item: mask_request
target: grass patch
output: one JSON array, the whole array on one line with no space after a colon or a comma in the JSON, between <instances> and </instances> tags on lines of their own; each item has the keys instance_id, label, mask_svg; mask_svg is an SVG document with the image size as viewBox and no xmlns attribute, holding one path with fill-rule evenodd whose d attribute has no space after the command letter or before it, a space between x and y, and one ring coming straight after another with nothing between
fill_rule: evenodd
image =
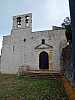
<instances>
[{"instance_id":1,"label":"grass patch","mask_svg":"<svg viewBox=\"0 0 75 100\"><path fill-rule=\"evenodd\" d=\"M0 75L0 100L23 100L21 99L26 100L68 100L67 96L65 90L64 92L63 82L62 80L58 80L42 79L32 79L31 77L25 76L8 75L7 75Z\"/></svg>"}]
</instances>

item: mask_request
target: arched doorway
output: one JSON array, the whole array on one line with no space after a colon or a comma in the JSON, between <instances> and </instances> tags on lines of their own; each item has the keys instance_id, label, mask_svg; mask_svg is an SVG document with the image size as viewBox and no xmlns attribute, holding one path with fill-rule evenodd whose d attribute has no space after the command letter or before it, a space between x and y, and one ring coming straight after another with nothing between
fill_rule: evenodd
<instances>
[{"instance_id":1,"label":"arched doorway","mask_svg":"<svg viewBox=\"0 0 75 100\"><path fill-rule=\"evenodd\" d=\"M49 64L48 53L44 51L40 53L39 58L39 69L49 69Z\"/></svg>"}]
</instances>

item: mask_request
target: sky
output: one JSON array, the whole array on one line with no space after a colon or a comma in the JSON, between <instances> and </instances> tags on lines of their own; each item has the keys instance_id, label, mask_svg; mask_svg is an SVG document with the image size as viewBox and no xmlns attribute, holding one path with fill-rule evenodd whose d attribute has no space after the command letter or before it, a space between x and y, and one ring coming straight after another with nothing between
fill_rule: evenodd
<instances>
[{"instance_id":1,"label":"sky","mask_svg":"<svg viewBox=\"0 0 75 100\"><path fill-rule=\"evenodd\" d=\"M11 34L12 25L13 21L12 22L12 17L17 15L29 13L32 13L32 31L48 30L51 29L51 26L56 25L56 26L60 26L63 21L65 17L70 16L69 9L69 5L68 0L0 0L0 50L2 46L2 36L6 35Z\"/></svg>"}]
</instances>

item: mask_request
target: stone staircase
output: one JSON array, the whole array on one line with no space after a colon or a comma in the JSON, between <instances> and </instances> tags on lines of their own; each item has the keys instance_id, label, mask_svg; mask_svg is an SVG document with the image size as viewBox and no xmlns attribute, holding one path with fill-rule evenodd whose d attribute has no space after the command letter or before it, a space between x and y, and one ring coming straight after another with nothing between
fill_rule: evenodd
<instances>
[{"instance_id":1,"label":"stone staircase","mask_svg":"<svg viewBox=\"0 0 75 100\"><path fill-rule=\"evenodd\" d=\"M34 79L60 79L64 77L63 74L64 73L60 73L55 71L43 70L27 70L29 71L24 71L20 73L19 74L19 75L32 77Z\"/></svg>"}]
</instances>

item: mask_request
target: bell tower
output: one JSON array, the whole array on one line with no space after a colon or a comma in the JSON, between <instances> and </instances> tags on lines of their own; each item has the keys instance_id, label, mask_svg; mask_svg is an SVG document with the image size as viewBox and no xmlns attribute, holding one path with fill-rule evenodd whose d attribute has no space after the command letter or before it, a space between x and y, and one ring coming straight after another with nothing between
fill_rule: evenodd
<instances>
[{"instance_id":1,"label":"bell tower","mask_svg":"<svg viewBox=\"0 0 75 100\"><path fill-rule=\"evenodd\" d=\"M28 29L26 28L32 28L32 13L29 13L27 14L15 16L13 16L13 29L18 29L23 28L26 29L24 28Z\"/></svg>"}]
</instances>

